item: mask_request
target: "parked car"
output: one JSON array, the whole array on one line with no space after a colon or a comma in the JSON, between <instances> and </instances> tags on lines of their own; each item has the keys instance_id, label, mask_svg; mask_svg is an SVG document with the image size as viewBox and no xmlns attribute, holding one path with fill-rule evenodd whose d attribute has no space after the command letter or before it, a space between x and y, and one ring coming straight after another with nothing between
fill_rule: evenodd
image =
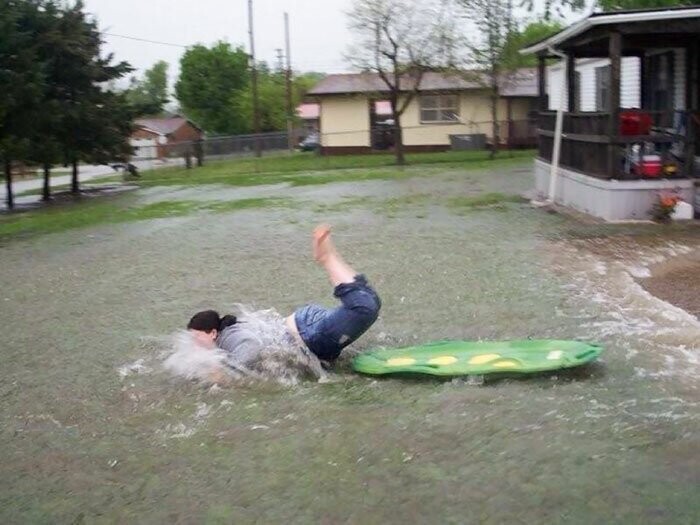
<instances>
[{"instance_id":1,"label":"parked car","mask_svg":"<svg viewBox=\"0 0 700 525\"><path fill-rule=\"evenodd\" d=\"M298 148L302 151L317 151L320 147L320 135L316 132L312 132L298 144Z\"/></svg>"}]
</instances>

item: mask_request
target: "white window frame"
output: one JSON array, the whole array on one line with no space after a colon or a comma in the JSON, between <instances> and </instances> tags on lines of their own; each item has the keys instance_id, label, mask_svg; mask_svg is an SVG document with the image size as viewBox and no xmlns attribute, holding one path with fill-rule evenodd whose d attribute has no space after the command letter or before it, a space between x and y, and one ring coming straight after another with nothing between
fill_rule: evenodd
<instances>
[{"instance_id":1,"label":"white window frame","mask_svg":"<svg viewBox=\"0 0 700 525\"><path fill-rule=\"evenodd\" d=\"M439 93L435 94L427 94L419 96L419 115L421 124L454 124L460 122L460 98L458 94L454 93ZM435 112L435 119L428 119L424 118L424 112ZM425 105L428 100L435 101L433 106L427 107ZM448 113L452 117L445 117ZM453 101L448 102L449 99L453 99Z\"/></svg>"}]
</instances>

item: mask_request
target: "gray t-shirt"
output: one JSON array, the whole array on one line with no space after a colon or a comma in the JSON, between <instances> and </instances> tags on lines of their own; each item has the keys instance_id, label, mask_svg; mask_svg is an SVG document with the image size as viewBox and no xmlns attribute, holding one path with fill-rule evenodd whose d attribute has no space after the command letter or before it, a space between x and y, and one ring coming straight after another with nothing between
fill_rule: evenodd
<instances>
[{"instance_id":1,"label":"gray t-shirt","mask_svg":"<svg viewBox=\"0 0 700 525\"><path fill-rule=\"evenodd\" d=\"M245 322L239 322L235 324L227 327L219 334L216 345L227 353L227 362L235 368L241 365L249 369L253 367L260 358L264 343L255 330L247 327Z\"/></svg>"},{"instance_id":2,"label":"gray t-shirt","mask_svg":"<svg viewBox=\"0 0 700 525\"><path fill-rule=\"evenodd\" d=\"M274 312L264 311L250 314L235 324L225 328L217 339L217 344L226 354L225 364L234 371L246 375L253 374L283 380L291 380L312 377L319 379L326 375L316 356L296 341L286 328L285 320Z\"/></svg>"}]
</instances>

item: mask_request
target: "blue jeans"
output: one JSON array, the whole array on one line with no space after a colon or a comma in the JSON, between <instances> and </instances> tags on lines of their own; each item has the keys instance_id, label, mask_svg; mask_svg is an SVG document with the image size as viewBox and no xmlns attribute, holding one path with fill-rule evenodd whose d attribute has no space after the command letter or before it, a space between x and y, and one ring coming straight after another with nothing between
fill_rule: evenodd
<instances>
[{"instance_id":1,"label":"blue jeans","mask_svg":"<svg viewBox=\"0 0 700 525\"><path fill-rule=\"evenodd\" d=\"M341 301L341 306L331 309L314 304L310 304L297 309L294 315L299 334L308 348L321 359L328 360L335 360L344 348L356 340L376 321L381 305L381 301L374 289L370 287L364 275L357 275L352 283L342 283L335 287L333 295Z\"/></svg>"}]
</instances>

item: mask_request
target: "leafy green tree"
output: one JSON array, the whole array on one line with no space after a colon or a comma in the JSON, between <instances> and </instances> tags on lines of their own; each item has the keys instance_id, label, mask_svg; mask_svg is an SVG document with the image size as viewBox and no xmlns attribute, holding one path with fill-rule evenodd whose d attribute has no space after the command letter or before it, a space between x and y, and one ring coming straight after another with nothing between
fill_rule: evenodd
<instances>
[{"instance_id":1,"label":"leafy green tree","mask_svg":"<svg viewBox=\"0 0 700 525\"><path fill-rule=\"evenodd\" d=\"M513 69L519 67L534 67L537 63L537 57L534 55L522 55L519 50L529 45L544 39L562 30L565 27L560 22L556 21L542 19L529 23L522 29L515 29L507 38L504 49L503 64L506 69Z\"/></svg>"},{"instance_id":2,"label":"leafy green tree","mask_svg":"<svg viewBox=\"0 0 700 525\"><path fill-rule=\"evenodd\" d=\"M298 74L295 78L295 83L296 87L299 92L300 97L302 97L313 87L321 80L326 76L324 73L316 72L307 72Z\"/></svg>"},{"instance_id":3,"label":"leafy green tree","mask_svg":"<svg viewBox=\"0 0 700 525\"><path fill-rule=\"evenodd\" d=\"M8 190L8 207L12 207L11 168L13 161L35 163L44 167L44 199L50 198L49 181L51 165L60 161L73 163L72 191L78 192L77 164L81 160L100 162L123 158L131 151L128 142L133 114L124 97L106 89L105 85L131 71L125 62L113 64L111 55L103 56L100 51L101 37L95 21L86 17L82 0L70 5L58 0L0 0L0 151L4 160Z\"/></svg>"},{"instance_id":4,"label":"leafy green tree","mask_svg":"<svg viewBox=\"0 0 700 525\"><path fill-rule=\"evenodd\" d=\"M146 70L142 79L131 77L130 86L126 93L127 100L134 108L139 115L155 115L163 113L164 107L168 102L168 82L167 78L168 66L167 62L163 61L157 61L150 69Z\"/></svg>"},{"instance_id":5,"label":"leafy green tree","mask_svg":"<svg viewBox=\"0 0 700 525\"><path fill-rule=\"evenodd\" d=\"M204 130L213 133L227 134L241 133L248 129L247 121L237 110L236 99L249 84L248 55L242 47L232 48L228 43L220 42L209 48L199 44L187 49L180 62L180 76L175 86L175 93L181 107L186 115L202 126Z\"/></svg>"},{"instance_id":6,"label":"leafy green tree","mask_svg":"<svg viewBox=\"0 0 700 525\"><path fill-rule=\"evenodd\" d=\"M41 25L42 13L37 2L18 0L0 0L0 152L3 161L7 190L6 196L8 208L12 208L14 204L12 189L12 161L20 161L27 157L35 131L35 124L41 112L41 103L44 97L46 81L43 65L39 57L39 48L34 30Z\"/></svg>"},{"instance_id":7,"label":"leafy green tree","mask_svg":"<svg viewBox=\"0 0 700 525\"><path fill-rule=\"evenodd\" d=\"M266 65L261 64L258 69L258 92L260 113L261 131L265 132L286 130L287 120L286 93L286 86L284 73L270 71ZM297 76L292 83L292 108L296 108L301 102L307 91L313 87L323 75L316 73L308 73ZM234 100L234 107L240 114L247 126L252 120L253 105L252 100L252 93L247 89L238 92ZM248 125L245 131L251 131Z\"/></svg>"},{"instance_id":8,"label":"leafy green tree","mask_svg":"<svg viewBox=\"0 0 700 525\"><path fill-rule=\"evenodd\" d=\"M82 0L78 0L74 5L63 8L57 28L57 37L49 78L49 98L57 101L60 113L60 125L56 137L62 148L65 161L73 165L71 191L76 194L79 190L78 179L78 162L82 160L93 162L105 162L122 158L130 149L128 142L133 114L129 109L125 97L103 87L108 83L123 76L133 70L126 62L112 63L113 55L103 56L100 49L102 41L96 22L85 14Z\"/></svg>"}]
</instances>

